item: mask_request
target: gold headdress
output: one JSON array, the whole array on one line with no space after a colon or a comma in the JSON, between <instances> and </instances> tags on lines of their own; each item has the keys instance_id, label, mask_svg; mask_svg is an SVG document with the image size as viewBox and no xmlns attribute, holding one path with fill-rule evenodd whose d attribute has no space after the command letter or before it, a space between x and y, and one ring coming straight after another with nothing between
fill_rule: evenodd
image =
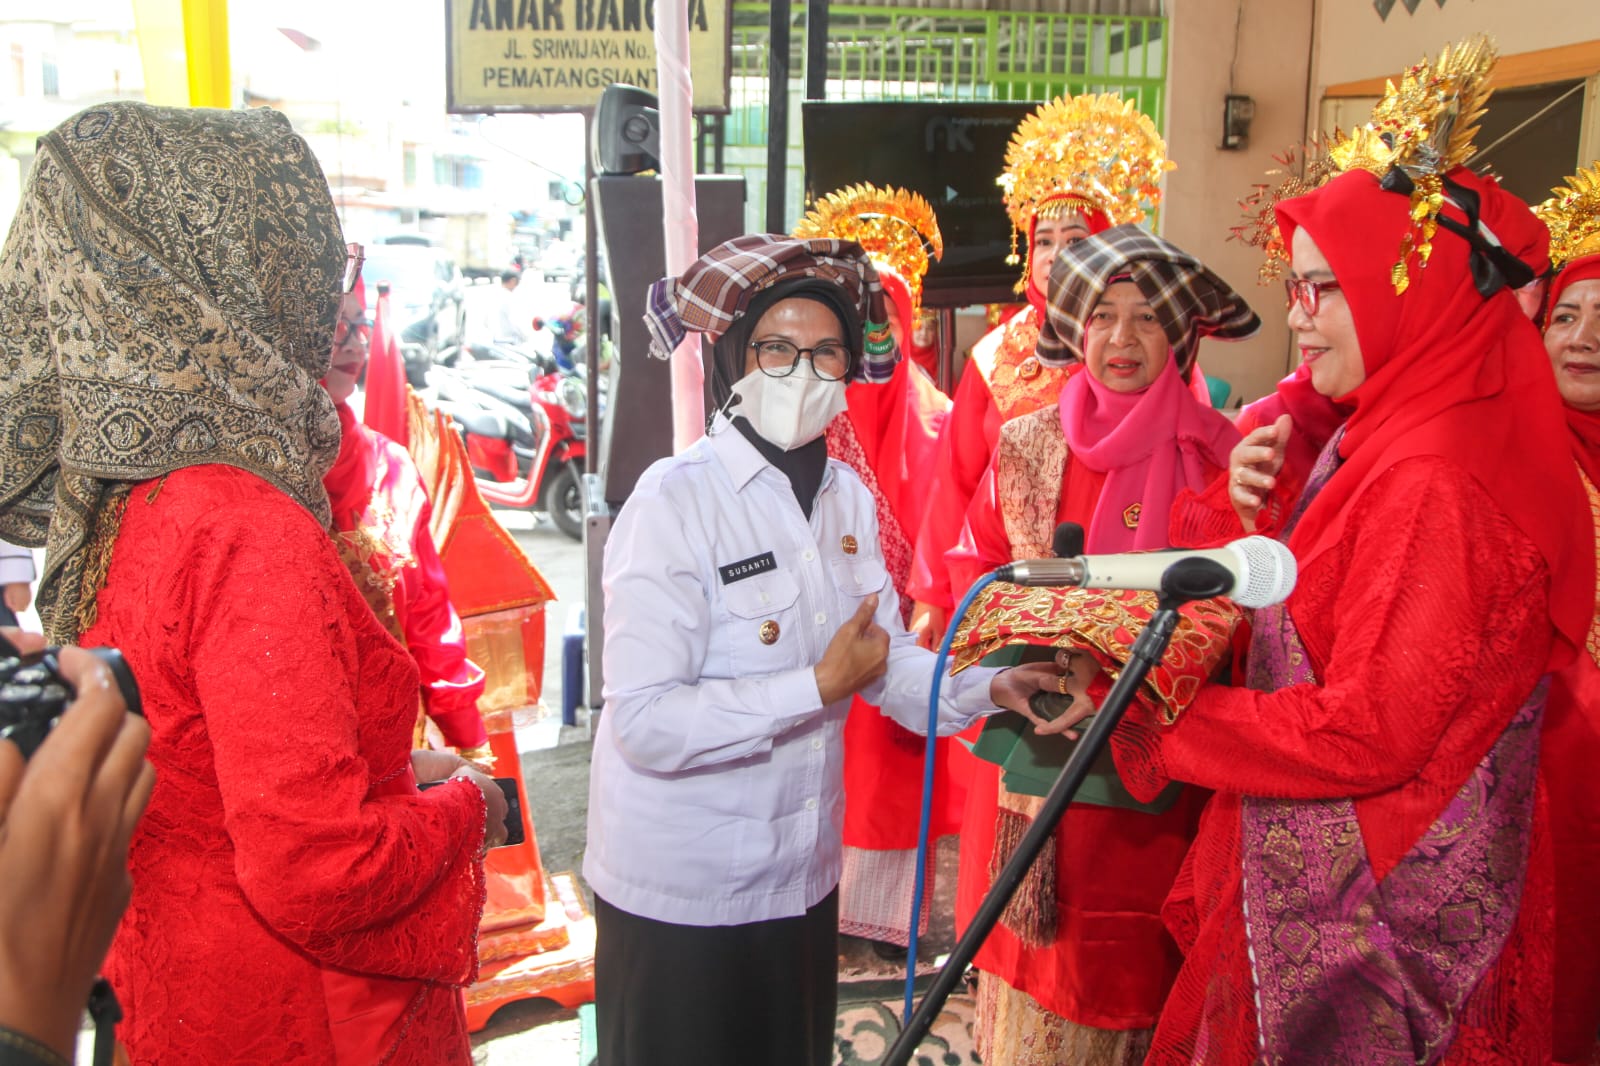
<instances>
[{"instance_id":1,"label":"gold headdress","mask_svg":"<svg viewBox=\"0 0 1600 1066\"><path fill-rule=\"evenodd\" d=\"M1425 59L1404 72L1398 87L1391 80L1367 123L1347 135L1336 130L1325 153L1316 139L1304 151L1305 176L1294 174L1294 150L1274 158L1281 166L1267 173L1282 179L1277 185L1258 183L1251 195L1240 201L1245 222L1232 228L1232 237L1264 248L1268 259L1260 270L1263 282L1278 276L1288 254L1277 227L1274 208L1279 201L1307 193L1348 170L1363 169L1384 180L1387 187L1410 195L1412 222L1403 239L1391 276L1397 294L1409 287L1409 261L1413 253L1426 265L1444 201L1444 175L1467 162L1475 152L1472 140L1492 89L1489 80L1497 55L1490 39L1480 35L1457 45L1447 45L1434 63Z\"/></svg>"},{"instance_id":2,"label":"gold headdress","mask_svg":"<svg viewBox=\"0 0 1600 1066\"><path fill-rule=\"evenodd\" d=\"M1410 192L1412 222L1402 240L1399 257L1391 272L1396 293L1403 293L1409 284L1409 260L1414 253L1422 266L1427 263L1444 200L1443 175L1467 162L1474 153L1472 141L1492 89L1489 78L1498 54L1488 37L1480 35L1454 46L1448 44L1433 63L1425 59L1404 72L1398 87L1390 80L1368 123L1334 146L1329 155L1340 172L1361 168L1390 183L1389 187ZM1397 177L1403 173L1410 189Z\"/></svg>"},{"instance_id":3,"label":"gold headdress","mask_svg":"<svg viewBox=\"0 0 1600 1066\"><path fill-rule=\"evenodd\" d=\"M1242 222L1230 228L1230 239L1263 248L1266 257L1259 271L1260 284L1268 284L1279 276L1290 257L1276 222L1275 207L1279 202L1317 189L1338 171L1327 152L1327 141L1315 135L1305 147L1292 147L1272 159L1279 165L1266 172L1267 179L1277 179L1277 184L1268 181L1255 184L1250 194L1238 202L1244 216ZM1336 129L1333 138L1336 143L1343 135Z\"/></svg>"},{"instance_id":4,"label":"gold headdress","mask_svg":"<svg viewBox=\"0 0 1600 1066\"><path fill-rule=\"evenodd\" d=\"M998 179L1012 225L1012 252L1008 263L1024 262L1015 249L1019 232L1026 235L1034 217L1051 218L1074 212L1104 212L1112 225L1139 222L1160 203L1162 174L1175 167L1166 157L1166 145L1149 117L1137 111L1134 102L1109 93L1059 97L1037 109L1020 123L1007 148L1005 170ZM1029 270L1025 267L1017 292L1026 287Z\"/></svg>"},{"instance_id":5,"label":"gold headdress","mask_svg":"<svg viewBox=\"0 0 1600 1066\"><path fill-rule=\"evenodd\" d=\"M933 208L923 196L902 189L861 183L834 191L821 199L796 224L791 235L797 238L831 238L857 241L873 261L885 263L906 281L915 308L920 305L921 284L931 259L941 259L944 245Z\"/></svg>"},{"instance_id":6,"label":"gold headdress","mask_svg":"<svg viewBox=\"0 0 1600 1066\"><path fill-rule=\"evenodd\" d=\"M1600 163L1594 163L1565 179L1565 185L1553 188L1553 196L1534 208L1534 212L1550 230L1550 256L1552 267L1558 271L1577 258L1600 253Z\"/></svg>"}]
</instances>

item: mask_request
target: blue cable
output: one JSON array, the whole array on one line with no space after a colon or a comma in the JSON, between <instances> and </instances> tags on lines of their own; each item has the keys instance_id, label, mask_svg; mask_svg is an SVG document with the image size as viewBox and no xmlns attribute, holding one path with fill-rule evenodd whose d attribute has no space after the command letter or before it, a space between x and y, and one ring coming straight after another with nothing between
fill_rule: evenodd
<instances>
[{"instance_id":1,"label":"blue cable","mask_svg":"<svg viewBox=\"0 0 1600 1066\"><path fill-rule=\"evenodd\" d=\"M949 618L945 634L937 654L929 702L929 713L925 749L922 799L920 815L913 900L908 941L904 1013L901 1025L908 1024L913 1012L915 975L917 958L919 920L925 889L925 874L933 790L939 702L945 668L958 624L980 592L996 580L997 571L991 571L972 585Z\"/></svg>"}]
</instances>

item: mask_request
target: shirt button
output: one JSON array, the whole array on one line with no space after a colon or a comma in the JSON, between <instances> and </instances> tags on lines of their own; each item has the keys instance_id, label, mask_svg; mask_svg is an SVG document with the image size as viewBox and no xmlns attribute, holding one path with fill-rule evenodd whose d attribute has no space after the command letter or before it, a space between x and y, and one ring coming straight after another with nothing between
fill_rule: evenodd
<instances>
[{"instance_id":1,"label":"shirt button","mask_svg":"<svg viewBox=\"0 0 1600 1066\"><path fill-rule=\"evenodd\" d=\"M811 811L816 810L819 802L814 798L810 798L806 800L805 805L806 810Z\"/></svg>"},{"instance_id":2,"label":"shirt button","mask_svg":"<svg viewBox=\"0 0 1600 1066\"><path fill-rule=\"evenodd\" d=\"M802 554L803 561L812 561L815 557L815 552L810 549L806 549Z\"/></svg>"},{"instance_id":3,"label":"shirt button","mask_svg":"<svg viewBox=\"0 0 1600 1066\"><path fill-rule=\"evenodd\" d=\"M825 613L819 611L815 616L815 622L819 625L825 624L827 620Z\"/></svg>"},{"instance_id":4,"label":"shirt button","mask_svg":"<svg viewBox=\"0 0 1600 1066\"><path fill-rule=\"evenodd\" d=\"M811 748L814 750L819 750L823 747L824 743L823 739L820 737L814 737L811 742Z\"/></svg>"}]
</instances>

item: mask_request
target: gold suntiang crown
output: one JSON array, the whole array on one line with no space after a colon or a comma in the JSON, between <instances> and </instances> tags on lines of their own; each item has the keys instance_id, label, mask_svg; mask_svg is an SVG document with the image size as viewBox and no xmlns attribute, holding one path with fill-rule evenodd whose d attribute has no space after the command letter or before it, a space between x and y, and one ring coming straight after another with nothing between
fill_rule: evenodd
<instances>
[{"instance_id":1,"label":"gold suntiang crown","mask_svg":"<svg viewBox=\"0 0 1600 1066\"><path fill-rule=\"evenodd\" d=\"M1133 101L1109 93L1057 97L1022 120L1008 145L1004 172L997 178L1012 225L1012 265L1023 261L1016 248L1019 232L1025 237L1034 217L1060 217L1070 213L1102 211L1113 225L1140 222L1160 203L1162 175L1176 166L1166 159L1166 145L1150 118L1137 110ZM1025 287L1029 271L1025 268L1018 292Z\"/></svg>"},{"instance_id":2,"label":"gold suntiang crown","mask_svg":"<svg viewBox=\"0 0 1600 1066\"><path fill-rule=\"evenodd\" d=\"M1436 60L1425 59L1404 71L1398 86L1391 80L1366 123L1348 134L1335 133L1325 155L1315 143L1304 151L1305 176L1293 174L1293 152L1276 159L1283 166L1268 173L1285 177L1278 185L1263 183L1240 203L1246 216L1243 225L1232 227L1234 237L1265 248L1268 262L1262 268L1263 280L1275 277L1288 257L1272 209L1278 201L1309 192L1342 173L1357 169L1368 171L1411 198L1411 223L1403 237L1391 278L1397 294L1409 287L1412 256L1425 266L1444 200L1444 174L1468 161L1475 153L1473 139L1492 89L1489 79L1498 54L1489 37L1478 35L1456 45L1446 45Z\"/></svg>"},{"instance_id":3,"label":"gold suntiang crown","mask_svg":"<svg viewBox=\"0 0 1600 1066\"><path fill-rule=\"evenodd\" d=\"M1552 267L1558 271L1577 258L1600 253L1600 161L1565 178L1565 185L1552 188L1553 196L1534 208L1534 212L1550 230L1550 255Z\"/></svg>"},{"instance_id":4,"label":"gold suntiang crown","mask_svg":"<svg viewBox=\"0 0 1600 1066\"><path fill-rule=\"evenodd\" d=\"M1414 254L1420 265L1426 266L1444 199L1443 176L1451 170L1466 163L1474 153L1472 141L1492 89L1489 78L1497 58L1496 48L1487 36L1478 35L1456 45L1447 45L1434 62L1423 61L1405 71L1398 86L1388 81L1384 97L1374 109L1368 123L1334 146L1330 154L1340 172L1361 168L1383 179L1397 169L1411 179L1411 224L1402 240L1399 257L1391 272L1396 293L1403 293L1409 285L1409 261Z\"/></svg>"},{"instance_id":5,"label":"gold suntiang crown","mask_svg":"<svg viewBox=\"0 0 1600 1066\"><path fill-rule=\"evenodd\" d=\"M1243 222L1230 228L1230 238L1262 248L1266 257L1259 271L1259 282L1264 285L1277 279L1289 260L1289 251L1283 240L1276 221L1275 207L1278 202L1315 190L1338 171L1327 152L1327 143L1319 137L1314 137L1305 147L1292 147L1272 158L1278 165L1266 173L1267 181L1255 184L1250 194L1238 202L1243 214ZM1336 129L1333 140L1337 141L1342 136Z\"/></svg>"},{"instance_id":6,"label":"gold suntiang crown","mask_svg":"<svg viewBox=\"0 0 1600 1066\"><path fill-rule=\"evenodd\" d=\"M861 183L839 189L822 198L796 223L792 235L797 238L831 238L857 241L873 261L885 264L904 279L913 298L913 313L920 304L921 283L932 259L942 258L943 243L934 210L924 196L902 189Z\"/></svg>"}]
</instances>

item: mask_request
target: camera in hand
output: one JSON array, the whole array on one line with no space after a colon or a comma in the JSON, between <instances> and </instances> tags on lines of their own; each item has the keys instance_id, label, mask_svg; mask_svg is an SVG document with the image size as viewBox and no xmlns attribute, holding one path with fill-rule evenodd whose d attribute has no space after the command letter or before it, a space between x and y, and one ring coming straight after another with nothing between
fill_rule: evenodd
<instances>
[{"instance_id":1,"label":"camera in hand","mask_svg":"<svg viewBox=\"0 0 1600 1066\"><path fill-rule=\"evenodd\" d=\"M505 777L491 778L505 796L508 810L505 822L508 835L506 840L496 847L508 847L523 844L526 838L523 826L520 797L515 778ZM418 791L425 791L446 781L418 782Z\"/></svg>"},{"instance_id":2,"label":"camera in hand","mask_svg":"<svg viewBox=\"0 0 1600 1066\"><path fill-rule=\"evenodd\" d=\"M0 636L0 738L16 743L26 760L31 757L76 697L75 689L60 674L57 648L48 648L38 653L24 654L4 638ZM130 712L143 714L137 685L120 652L111 648L88 649L108 665Z\"/></svg>"}]
</instances>

